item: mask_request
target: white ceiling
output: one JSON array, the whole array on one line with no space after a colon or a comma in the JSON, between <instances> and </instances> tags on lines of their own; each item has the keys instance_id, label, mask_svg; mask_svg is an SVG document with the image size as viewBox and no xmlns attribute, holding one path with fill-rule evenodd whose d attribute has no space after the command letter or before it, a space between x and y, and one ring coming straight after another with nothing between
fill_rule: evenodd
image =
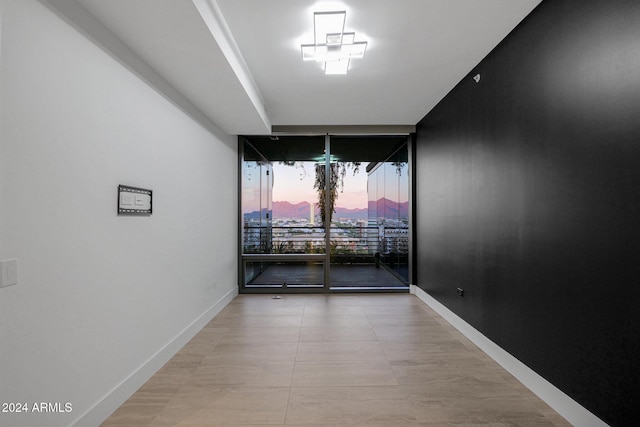
<instances>
[{"instance_id":1,"label":"white ceiling","mask_svg":"<svg viewBox=\"0 0 640 427\"><path fill-rule=\"evenodd\" d=\"M272 126L339 125L415 125L515 27L541 0L354 0L332 1L284 0L75 0L39 0L57 9L82 6L156 72L168 87L176 89L205 117L229 134L269 134ZM301 61L300 43L313 43L313 11L347 10L346 30L356 31L356 40L367 40L368 46L365 58L352 60L348 75L325 76L319 64ZM131 61L116 51L110 51L125 64ZM70 22L78 21L77 15L62 11ZM99 33L91 37L108 50Z\"/></svg>"}]
</instances>

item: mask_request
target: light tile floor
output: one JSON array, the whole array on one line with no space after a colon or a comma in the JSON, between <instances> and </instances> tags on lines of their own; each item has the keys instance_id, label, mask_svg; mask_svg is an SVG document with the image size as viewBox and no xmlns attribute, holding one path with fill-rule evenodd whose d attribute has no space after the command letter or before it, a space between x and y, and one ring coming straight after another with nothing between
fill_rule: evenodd
<instances>
[{"instance_id":1,"label":"light tile floor","mask_svg":"<svg viewBox=\"0 0 640 427\"><path fill-rule=\"evenodd\" d=\"M235 299L107 420L102 426L266 426L352 426L363 425L383 427L440 426L568 426L567 422L415 296L404 294L364 294L360 295L289 295L274 300L268 295L242 295Z\"/></svg>"}]
</instances>

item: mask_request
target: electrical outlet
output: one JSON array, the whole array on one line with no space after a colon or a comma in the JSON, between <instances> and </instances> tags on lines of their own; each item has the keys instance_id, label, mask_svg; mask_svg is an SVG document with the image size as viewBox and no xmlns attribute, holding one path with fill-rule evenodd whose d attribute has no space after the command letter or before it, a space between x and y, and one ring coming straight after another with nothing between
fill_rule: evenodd
<instances>
[{"instance_id":1,"label":"electrical outlet","mask_svg":"<svg viewBox=\"0 0 640 427\"><path fill-rule=\"evenodd\" d=\"M8 260L0 261L0 287L4 287L18 284L18 270L17 259Z\"/></svg>"},{"instance_id":2,"label":"electrical outlet","mask_svg":"<svg viewBox=\"0 0 640 427\"><path fill-rule=\"evenodd\" d=\"M465 296L464 295L464 290L461 288L457 288L457 294L461 297Z\"/></svg>"}]
</instances>

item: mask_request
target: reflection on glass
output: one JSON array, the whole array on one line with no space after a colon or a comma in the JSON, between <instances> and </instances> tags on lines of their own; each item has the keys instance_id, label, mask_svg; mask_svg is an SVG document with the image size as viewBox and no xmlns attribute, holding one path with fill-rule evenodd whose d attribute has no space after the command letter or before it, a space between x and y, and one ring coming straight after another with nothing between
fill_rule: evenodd
<instances>
[{"instance_id":1,"label":"reflection on glass","mask_svg":"<svg viewBox=\"0 0 640 427\"><path fill-rule=\"evenodd\" d=\"M378 164L369 171L369 226L377 226L377 250L376 257L379 263L383 265L408 282L409 277L408 264L409 241L408 156L407 149L405 145L386 161Z\"/></svg>"},{"instance_id":2,"label":"reflection on glass","mask_svg":"<svg viewBox=\"0 0 640 427\"><path fill-rule=\"evenodd\" d=\"M263 159L249 144L245 144L242 175L242 197L243 227L243 253L271 253L271 200L270 195L272 187L272 176L270 163Z\"/></svg>"},{"instance_id":3,"label":"reflection on glass","mask_svg":"<svg viewBox=\"0 0 640 427\"><path fill-rule=\"evenodd\" d=\"M368 177L368 183L367 187L368 197L368 225L370 226L377 227L377 220L378 216L377 209L377 201L378 199L377 194L377 179L378 175L375 173L370 173Z\"/></svg>"},{"instance_id":4,"label":"reflection on glass","mask_svg":"<svg viewBox=\"0 0 640 427\"><path fill-rule=\"evenodd\" d=\"M332 165L335 193L333 197L333 212L330 231L331 257L332 263L349 264L371 264L372 256L368 226L368 195L366 191L368 184L366 168L361 162L351 161L335 161ZM338 275L332 275L335 279Z\"/></svg>"}]
</instances>

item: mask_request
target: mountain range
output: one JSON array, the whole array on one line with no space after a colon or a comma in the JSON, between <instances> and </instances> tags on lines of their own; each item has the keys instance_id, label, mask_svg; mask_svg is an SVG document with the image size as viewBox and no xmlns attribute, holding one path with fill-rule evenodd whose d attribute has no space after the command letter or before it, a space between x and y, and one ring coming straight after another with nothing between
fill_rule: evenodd
<instances>
[{"instance_id":1,"label":"mountain range","mask_svg":"<svg viewBox=\"0 0 640 427\"><path fill-rule=\"evenodd\" d=\"M347 208L337 207L333 218L356 219L363 219L368 218L369 211L374 209L378 212L377 217L396 218L408 218L408 202L398 203L385 198L382 198L376 201L369 201L369 208L357 208L351 209ZM305 201L294 204L286 201L274 201L272 205L273 218L309 218L310 212L310 203ZM260 211L254 211L244 214L245 219L256 218L260 217ZM316 203L315 211L316 217L320 213Z\"/></svg>"}]
</instances>

